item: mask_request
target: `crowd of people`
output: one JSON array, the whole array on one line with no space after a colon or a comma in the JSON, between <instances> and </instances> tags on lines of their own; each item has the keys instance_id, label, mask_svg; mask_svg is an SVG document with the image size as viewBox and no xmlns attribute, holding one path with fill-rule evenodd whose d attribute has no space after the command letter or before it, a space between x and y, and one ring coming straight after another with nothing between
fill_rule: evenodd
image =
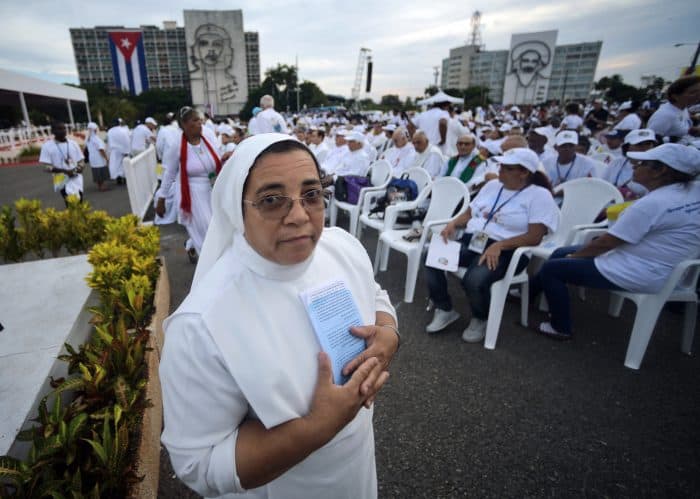
<instances>
[{"instance_id":1,"label":"crowd of people","mask_svg":"<svg viewBox=\"0 0 700 499\"><path fill-rule=\"evenodd\" d=\"M558 229L560 210L552 188L579 178L597 177L614 185L629 204L606 234L581 247L559 248L532 278L532 298L543 292L549 303L550 319L533 326L538 333L554 339L570 339L574 331L566 284L651 293L657 292L680 261L700 255L700 108L700 77L685 77L669 85L666 101L655 110L633 102L611 103L598 100L580 104L461 109L440 101L422 113L380 112L352 115L342 112L314 112L286 116L274 110L274 99L266 94L248 124L228 119L218 122L187 106L161 126L149 117L131 133L118 121L108 132L106 146L91 124L87 147L95 181L101 190L107 180L124 178L120 161L153 145L162 164L161 183L155 197L156 223L180 222L188 230L187 253L197 265L191 293L165 324L166 339L161 361L165 426L162 438L178 476L207 498L245 492L251 497L377 497L371 404L388 377L388 368L400 342L395 312L386 292L376 283L366 250L356 238L341 229L324 227L325 191L337 177L367 176L376 161L387 161L393 178L420 167L432 178L453 177L466 184L472 201L436 237L460 241L459 265L467 269L461 281L472 311L461 339L471 343L484 341L492 283L502 278L517 247L537 245ZM366 350L343 360L347 383L334 385L330 358L319 350L319 325L300 295L324 288L323 303L325 319L354 312L360 317L351 333L365 341ZM55 185L64 196L82 193L82 153L56 125L55 139L43 147L41 159L60 180ZM446 272L426 266L428 294L436 310L424 329L429 335L445 330L460 317L449 296Z\"/></svg>"}]
</instances>

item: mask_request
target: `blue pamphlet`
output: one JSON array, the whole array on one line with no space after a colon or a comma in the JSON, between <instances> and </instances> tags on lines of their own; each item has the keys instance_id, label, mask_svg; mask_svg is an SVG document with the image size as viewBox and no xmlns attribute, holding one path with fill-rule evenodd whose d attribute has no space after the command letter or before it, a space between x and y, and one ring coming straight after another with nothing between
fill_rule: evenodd
<instances>
[{"instance_id":1,"label":"blue pamphlet","mask_svg":"<svg viewBox=\"0 0 700 499\"><path fill-rule=\"evenodd\" d=\"M349 376L342 376L342 369L348 362L360 354L366 348L365 339L354 336L349 330L350 327L362 325L360 313L353 297L346 284L342 281L335 281L320 287L300 293L300 297L305 306L315 333L321 345L321 349L329 355L335 384L341 385L348 381Z\"/></svg>"}]
</instances>

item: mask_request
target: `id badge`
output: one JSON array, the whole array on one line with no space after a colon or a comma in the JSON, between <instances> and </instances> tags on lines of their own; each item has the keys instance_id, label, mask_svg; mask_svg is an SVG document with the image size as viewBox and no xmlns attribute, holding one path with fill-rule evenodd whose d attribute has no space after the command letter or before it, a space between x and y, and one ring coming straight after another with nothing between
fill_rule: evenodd
<instances>
[{"instance_id":1,"label":"id badge","mask_svg":"<svg viewBox=\"0 0 700 499\"><path fill-rule=\"evenodd\" d=\"M61 173L58 173L53 175L53 183L54 191L58 192L59 191L65 186L67 182L67 178L65 174Z\"/></svg>"},{"instance_id":2,"label":"id badge","mask_svg":"<svg viewBox=\"0 0 700 499\"><path fill-rule=\"evenodd\" d=\"M472 251L481 255L485 250L488 239L488 235L482 231L480 231L473 234L468 247L468 250Z\"/></svg>"}]
</instances>

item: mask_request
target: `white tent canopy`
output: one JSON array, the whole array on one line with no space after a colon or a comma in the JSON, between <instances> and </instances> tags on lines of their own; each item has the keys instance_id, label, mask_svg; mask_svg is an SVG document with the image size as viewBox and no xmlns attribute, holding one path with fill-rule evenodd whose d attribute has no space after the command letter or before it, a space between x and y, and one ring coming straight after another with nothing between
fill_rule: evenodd
<instances>
[{"instance_id":1,"label":"white tent canopy","mask_svg":"<svg viewBox=\"0 0 700 499\"><path fill-rule=\"evenodd\" d=\"M457 104L463 104L465 99L451 96L440 90L434 95L428 98L420 100L416 103L419 105L430 105L443 102L447 102Z\"/></svg>"},{"instance_id":2,"label":"white tent canopy","mask_svg":"<svg viewBox=\"0 0 700 499\"><path fill-rule=\"evenodd\" d=\"M30 94L65 100L67 106L71 124L73 124L73 116L71 102L77 102L84 103L87 109L88 119L90 119L87 92L82 89L55 83L31 77L11 71L0 69L0 90L4 90L10 92L17 92L22 111L23 117L26 123L29 124L29 118L24 97L25 94Z\"/></svg>"}]
</instances>

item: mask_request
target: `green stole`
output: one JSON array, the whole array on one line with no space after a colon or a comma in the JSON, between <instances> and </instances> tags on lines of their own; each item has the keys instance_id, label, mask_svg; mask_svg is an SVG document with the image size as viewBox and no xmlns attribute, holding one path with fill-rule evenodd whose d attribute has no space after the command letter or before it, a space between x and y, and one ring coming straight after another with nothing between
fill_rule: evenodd
<instances>
[{"instance_id":1,"label":"green stole","mask_svg":"<svg viewBox=\"0 0 700 499\"><path fill-rule=\"evenodd\" d=\"M477 153L469 162L466 168L462 172L459 177L462 182L466 183L470 180L474 173L478 165L479 165L484 161L482 157ZM450 176L456 165L460 156L454 156L448 160L448 168L447 172L445 176Z\"/></svg>"}]
</instances>

